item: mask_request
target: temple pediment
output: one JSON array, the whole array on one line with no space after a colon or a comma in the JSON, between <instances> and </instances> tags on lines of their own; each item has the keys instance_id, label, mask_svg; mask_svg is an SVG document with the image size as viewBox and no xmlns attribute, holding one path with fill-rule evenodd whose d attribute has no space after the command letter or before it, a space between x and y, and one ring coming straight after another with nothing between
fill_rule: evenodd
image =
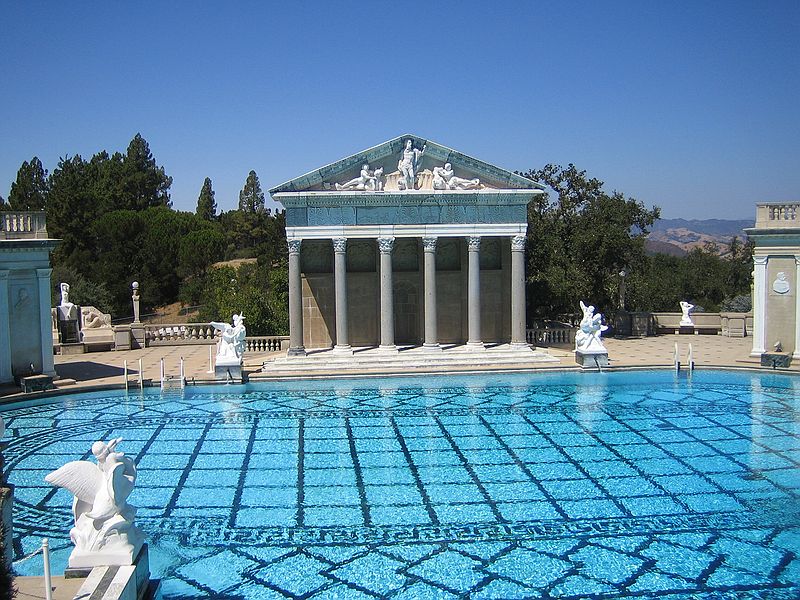
<instances>
[{"instance_id":1,"label":"temple pediment","mask_svg":"<svg viewBox=\"0 0 800 600\"><path fill-rule=\"evenodd\" d=\"M371 194L380 195L384 193L401 194L417 192L432 192L451 193L490 191L539 190L542 186L518 175L429 140L410 134L398 137L352 155L293 179L270 190L270 194L301 193L305 192Z\"/></svg>"}]
</instances>

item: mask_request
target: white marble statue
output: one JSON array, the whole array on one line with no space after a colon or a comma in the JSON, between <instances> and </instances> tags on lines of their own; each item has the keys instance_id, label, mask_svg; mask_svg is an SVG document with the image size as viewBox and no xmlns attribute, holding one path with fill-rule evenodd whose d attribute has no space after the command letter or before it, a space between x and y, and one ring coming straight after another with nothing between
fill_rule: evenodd
<instances>
[{"instance_id":1,"label":"white marble statue","mask_svg":"<svg viewBox=\"0 0 800 600\"><path fill-rule=\"evenodd\" d=\"M77 320L78 316L76 305L69 301L69 294L70 284L61 282L60 286L61 298L58 308L58 315L59 319L64 321Z\"/></svg>"},{"instance_id":2,"label":"white marble statue","mask_svg":"<svg viewBox=\"0 0 800 600\"><path fill-rule=\"evenodd\" d=\"M398 163L398 169L400 172L400 178L398 181L398 186L400 190L415 190L416 180L420 170L423 155L427 146L425 144L421 150L413 148L413 143L412 139L407 139L404 144L404 148L400 159Z\"/></svg>"},{"instance_id":3,"label":"white marble statue","mask_svg":"<svg viewBox=\"0 0 800 600\"><path fill-rule=\"evenodd\" d=\"M111 328L111 315L109 314L103 313L95 307L91 306L85 306L81 308L82 324L81 328L84 329L107 328Z\"/></svg>"},{"instance_id":4,"label":"white marble statue","mask_svg":"<svg viewBox=\"0 0 800 600\"><path fill-rule=\"evenodd\" d=\"M216 359L216 364L219 365L241 364L242 358L245 348L246 329L243 323L244 318L243 314L234 314L232 318L234 325L218 322L210 322L211 326L222 332L221 338L218 344Z\"/></svg>"},{"instance_id":5,"label":"white marble statue","mask_svg":"<svg viewBox=\"0 0 800 600\"><path fill-rule=\"evenodd\" d=\"M480 189L480 180L476 178L474 179L466 179L455 176L451 163L445 163L444 167L434 167L433 172L433 188L437 190L459 190Z\"/></svg>"},{"instance_id":6,"label":"white marble statue","mask_svg":"<svg viewBox=\"0 0 800 600\"><path fill-rule=\"evenodd\" d=\"M601 334L609 328L602 324L602 313L594 314L595 307L591 305L587 305L582 301L580 301L580 306L583 312L583 316L575 336L576 350L586 353L608 353L601 340Z\"/></svg>"},{"instance_id":7,"label":"white marble statue","mask_svg":"<svg viewBox=\"0 0 800 600\"><path fill-rule=\"evenodd\" d=\"M73 461L48 474L45 479L49 484L67 489L74 495L72 507L75 525L70 532L70 538L75 546L69 558L69 568L86 568L103 565L132 565L144 541L144 535L134 524L136 509L126 501L134 487L137 473L133 460L115 449L122 438L116 438L108 442L98 441L92 445L91 450L98 463L84 461Z\"/></svg>"},{"instance_id":8,"label":"white marble statue","mask_svg":"<svg viewBox=\"0 0 800 600\"><path fill-rule=\"evenodd\" d=\"M336 183L335 188L339 191L382 191L384 186L383 175L383 168L381 167L372 172L368 164L363 164L359 176L348 181L342 184Z\"/></svg>"},{"instance_id":9,"label":"white marble statue","mask_svg":"<svg viewBox=\"0 0 800 600\"><path fill-rule=\"evenodd\" d=\"M772 285L773 291L777 293L782 295L788 293L790 290L790 285L787 279L785 272L778 272L775 280Z\"/></svg>"},{"instance_id":10,"label":"white marble statue","mask_svg":"<svg viewBox=\"0 0 800 600\"><path fill-rule=\"evenodd\" d=\"M694 324L689 313L696 307L690 303L685 301L681 301L680 304L682 312L682 317L679 326L689 326L693 328Z\"/></svg>"}]
</instances>

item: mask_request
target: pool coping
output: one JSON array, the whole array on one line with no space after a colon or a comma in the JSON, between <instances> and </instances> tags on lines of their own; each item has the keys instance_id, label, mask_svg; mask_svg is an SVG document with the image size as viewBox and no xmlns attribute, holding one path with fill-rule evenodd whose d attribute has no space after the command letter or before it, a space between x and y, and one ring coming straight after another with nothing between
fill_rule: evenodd
<instances>
[{"instance_id":1,"label":"pool coping","mask_svg":"<svg viewBox=\"0 0 800 600\"><path fill-rule=\"evenodd\" d=\"M244 383L227 383L209 379L194 379L184 387L213 386L243 386L253 383L285 382L306 380L311 381L329 380L374 379L384 377L391 377L395 378L421 376L529 374L542 373L579 373L584 374L647 371L674 371L673 365L628 365L604 368L600 371L596 369L585 369L578 366L564 366L498 369L440 370L430 370L414 372L390 371L357 372L333 374L329 373L286 375L254 378ZM49 390L25 393L21 392L0 396L0 412L9 405L67 395L126 389L125 385L120 383L55 387ZM694 371L729 371L778 374L796 377L800 377L800 372L786 369L774 369L751 365L704 365L695 367ZM138 385L129 385L127 390L134 393L138 390L158 388L158 384L149 378L140 389ZM688 373L692 372L682 369Z\"/></svg>"}]
</instances>

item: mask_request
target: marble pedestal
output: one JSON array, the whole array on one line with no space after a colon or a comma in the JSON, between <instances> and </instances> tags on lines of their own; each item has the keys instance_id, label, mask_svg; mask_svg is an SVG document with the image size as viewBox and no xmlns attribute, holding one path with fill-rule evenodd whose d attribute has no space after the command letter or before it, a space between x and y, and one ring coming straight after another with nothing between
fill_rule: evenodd
<instances>
[{"instance_id":1,"label":"marble pedestal","mask_svg":"<svg viewBox=\"0 0 800 600\"><path fill-rule=\"evenodd\" d=\"M787 353L769 352L760 354L760 364L765 367L780 368L789 368L791 361L791 355Z\"/></svg>"},{"instance_id":2,"label":"marble pedestal","mask_svg":"<svg viewBox=\"0 0 800 600\"><path fill-rule=\"evenodd\" d=\"M608 353L603 351L586 351L576 350L575 355L576 363L583 368L599 368L606 367L609 365L608 358Z\"/></svg>"},{"instance_id":3,"label":"marble pedestal","mask_svg":"<svg viewBox=\"0 0 800 600\"><path fill-rule=\"evenodd\" d=\"M231 359L227 360L222 359L215 361L215 379L218 381L240 383L244 381L241 359Z\"/></svg>"}]
</instances>

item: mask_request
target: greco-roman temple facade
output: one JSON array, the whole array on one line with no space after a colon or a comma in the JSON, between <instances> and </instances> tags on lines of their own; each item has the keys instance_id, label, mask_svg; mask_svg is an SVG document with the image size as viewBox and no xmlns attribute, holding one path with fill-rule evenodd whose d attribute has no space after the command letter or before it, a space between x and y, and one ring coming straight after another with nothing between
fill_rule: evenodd
<instances>
[{"instance_id":1,"label":"greco-roman temple facade","mask_svg":"<svg viewBox=\"0 0 800 600\"><path fill-rule=\"evenodd\" d=\"M510 343L512 348L530 352L525 329L525 248L528 204L543 187L527 179L418 136L404 135L296 178L270 190L271 196L285 207L289 261L290 357L306 355L306 349L333 348L335 354L351 354L354 347L374 346L387 353L396 352L398 345L420 345L434 353L445 344L466 344L469 349L483 350L486 343Z\"/></svg>"}]
</instances>

